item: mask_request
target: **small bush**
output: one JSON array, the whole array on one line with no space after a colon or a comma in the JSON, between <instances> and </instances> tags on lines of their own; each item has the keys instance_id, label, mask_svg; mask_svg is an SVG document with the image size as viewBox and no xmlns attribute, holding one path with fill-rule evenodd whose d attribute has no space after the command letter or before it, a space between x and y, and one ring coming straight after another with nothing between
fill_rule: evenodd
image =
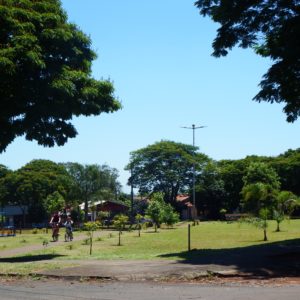
<instances>
[{"instance_id":1,"label":"small bush","mask_svg":"<svg viewBox=\"0 0 300 300\"><path fill-rule=\"evenodd\" d=\"M27 240L23 239L19 241L21 242L19 243L27 243Z\"/></svg>"},{"instance_id":2,"label":"small bush","mask_svg":"<svg viewBox=\"0 0 300 300\"><path fill-rule=\"evenodd\" d=\"M153 222L149 221L144 222L142 225L142 226L146 227L144 228L149 228L153 227Z\"/></svg>"},{"instance_id":3,"label":"small bush","mask_svg":"<svg viewBox=\"0 0 300 300\"><path fill-rule=\"evenodd\" d=\"M32 230L32 234L37 234L39 232L37 228L35 228Z\"/></svg>"},{"instance_id":4,"label":"small bush","mask_svg":"<svg viewBox=\"0 0 300 300\"><path fill-rule=\"evenodd\" d=\"M90 245L90 238L86 238L88 239L84 239L82 245Z\"/></svg>"},{"instance_id":5,"label":"small bush","mask_svg":"<svg viewBox=\"0 0 300 300\"><path fill-rule=\"evenodd\" d=\"M46 247L47 247L49 243L47 239L44 239L43 242L43 246Z\"/></svg>"},{"instance_id":6,"label":"small bush","mask_svg":"<svg viewBox=\"0 0 300 300\"><path fill-rule=\"evenodd\" d=\"M69 250L73 250L75 248L73 244L70 244L66 246L66 249Z\"/></svg>"}]
</instances>

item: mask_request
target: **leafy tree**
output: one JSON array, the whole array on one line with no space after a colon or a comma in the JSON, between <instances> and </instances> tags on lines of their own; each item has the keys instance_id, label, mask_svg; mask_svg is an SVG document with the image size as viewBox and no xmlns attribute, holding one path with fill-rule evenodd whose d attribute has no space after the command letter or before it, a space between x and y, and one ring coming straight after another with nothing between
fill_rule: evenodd
<instances>
[{"instance_id":1,"label":"leafy tree","mask_svg":"<svg viewBox=\"0 0 300 300\"><path fill-rule=\"evenodd\" d=\"M0 5L0 127L0 154L17 137L25 134L26 140L35 140L40 144L45 146L64 145L68 139L76 136L76 130L70 121L73 116L81 116L98 115L103 112L107 113L117 111L120 107L120 103L113 97L114 89L112 83L108 81L100 81L91 77L91 63L97 56L91 49L91 40L74 24L68 22L66 13L62 10L60 0L1 0Z\"/></svg>"},{"instance_id":2,"label":"leafy tree","mask_svg":"<svg viewBox=\"0 0 300 300\"><path fill-rule=\"evenodd\" d=\"M124 229L126 224L127 224L129 218L128 217L128 216L121 214L117 215L116 215L113 220L113 224L118 231L119 231L119 235L118 246L121 246L121 234Z\"/></svg>"},{"instance_id":3,"label":"leafy tree","mask_svg":"<svg viewBox=\"0 0 300 300\"><path fill-rule=\"evenodd\" d=\"M244 159L238 160L222 160L217 162L217 168L219 175L218 179L219 183L218 185L223 184L225 193L224 198L224 204L222 208L226 209L228 212L232 212L240 208L240 193L242 189L244 184L242 178L246 174L246 170L248 165L248 161Z\"/></svg>"},{"instance_id":4,"label":"leafy tree","mask_svg":"<svg viewBox=\"0 0 300 300\"><path fill-rule=\"evenodd\" d=\"M55 192L47 196L45 206L48 214L55 213L53 212L61 211L65 206L65 201L63 197L59 192L55 191Z\"/></svg>"},{"instance_id":5,"label":"leafy tree","mask_svg":"<svg viewBox=\"0 0 300 300\"><path fill-rule=\"evenodd\" d=\"M7 174L11 172L6 166L0 164L0 205L3 206L7 203L7 190L5 188L5 181L4 179Z\"/></svg>"},{"instance_id":6,"label":"leafy tree","mask_svg":"<svg viewBox=\"0 0 300 300\"><path fill-rule=\"evenodd\" d=\"M142 226L141 222L143 217L141 214L136 214L135 219L137 224L138 230L138 235L140 238L141 234L140 233Z\"/></svg>"},{"instance_id":7,"label":"leafy tree","mask_svg":"<svg viewBox=\"0 0 300 300\"><path fill-rule=\"evenodd\" d=\"M278 156L273 158L270 162L270 166L277 172L280 178L281 186L282 190L290 191L300 196L300 149L295 150L289 150L282 154Z\"/></svg>"},{"instance_id":8,"label":"leafy tree","mask_svg":"<svg viewBox=\"0 0 300 300\"><path fill-rule=\"evenodd\" d=\"M258 216L261 210L266 208L272 211L276 202L275 200L277 195L277 191L275 190L269 185L260 182L249 184L244 186L241 192L242 198L243 208L245 212L249 212L256 216Z\"/></svg>"},{"instance_id":9,"label":"leafy tree","mask_svg":"<svg viewBox=\"0 0 300 300\"><path fill-rule=\"evenodd\" d=\"M4 176L10 172L11 172L7 167L1 164L0 165L0 179L4 177Z\"/></svg>"},{"instance_id":10,"label":"leafy tree","mask_svg":"<svg viewBox=\"0 0 300 300\"><path fill-rule=\"evenodd\" d=\"M118 194L121 187L120 183L117 181L118 173L116 169L108 167L107 165L82 165L78 163L66 163L64 165L69 174L73 179L72 196L70 197L78 199L78 201L84 201L85 220L87 220L88 214L88 210L89 202L91 202L97 198L116 198Z\"/></svg>"},{"instance_id":11,"label":"leafy tree","mask_svg":"<svg viewBox=\"0 0 300 300\"><path fill-rule=\"evenodd\" d=\"M247 219L256 226L263 229L264 235L264 241L267 241L267 230L268 224L267 220L271 217L272 210L274 206L275 198L274 191L271 186L260 182L256 182L258 183L254 183L244 186L242 191L243 201L245 211L252 213L253 217Z\"/></svg>"},{"instance_id":12,"label":"leafy tree","mask_svg":"<svg viewBox=\"0 0 300 300\"><path fill-rule=\"evenodd\" d=\"M170 227L179 222L179 215L170 204L165 204L163 207L161 219L162 223L164 223L168 226Z\"/></svg>"},{"instance_id":13,"label":"leafy tree","mask_svg":"<svg viewBox=\"0 0 300 300\"><path fill-rule=\"evenodd\" d=\"M263 229L264 235L264 239L262 240L266 241L268 240L267 235L268 221L267 223L269 216L270 218L271 214L270 210L266 207L267 208L263 208L259 211L258 226Z\"/></svg>"},{"instance_id":14,"label":"leafy tree","mask_svg":"<svg viewBox=\"0 0 300 300\"><path fill-rule=\"evenodd\" d=\"M29 206L29 219L36 222L43 221L47 216L46 200L47 196L52 194L55 192L59 192L64 197L67 195L71 186L71 179L63 166L47 160L34 160L32 161L16 171L8 173L1 182L2 184L2 188L5 192L4 200L8 203L13 205L17 205L24 211L24 223L25 221L25 214L24 207Z\"/></svg>"},{"instance_id":15,"label":"leafy tree","mask_svg":"<svg viewBox=\"0 0 300 300\"><path fill-rule=\"evenodd\" d=\"M299 42L300 30L300 22L299 1L290 1L274 0L258 1L254 0L244 1L199 0L194 3L200 10L201 15L211 17L213 21L220 24L217 36L213 43L214 50L213 55L217 57L224 56L236 45L243 48L253 48L256 53L264 57L268 57L273 63L268 71L264 76L260 84L261 88L260 92L255 96L254 100L258 101L277 102L281 102L285 103L284 111L287 116L287 121L292 122L296 120L300 114L300 83L299 79L300 65L300 46Z\"/></svg>"},{"instance_id":16,"label":"leafy tree","mask_svg":"<svg viewBox=\"0 0 300 300\"><path fill-rule=\"evenodd\" d=\"M109 212L105 211L99 211L97 215L97 217L99 220L103 229L103 226L104 228L105 222L108 218L109 216Z\"/></svg>"},{"instance_id":17,"label":"leafy tree","mask_svg":"<svg viewBox=\"0 0 300 300\"><path fill-rule=\"evenodd\" d=\"M171 141L161 141L138 150L131 152L130 162L126 167L127 170L131 170L131 176L129 179L129 184L132 184L136 187L138 187L141 194L147 194L153 192L163 192L166 201L176 206L176 198L179 192L185 191L190 188L192 184L193 164L195 164L195 168L197 173L201 170L202 166L208 159L205 155L196 152L197 147Z\"/></svg>"},{"instance_id":18,"label":"leafy tree","mask_svg":"<svg viewBox=\"0 0 300 300\"><path fill-rule=\"evenodd\" d=\"M155 232L157 232L157 229L160 225L162 221L162 219L165 203L163 198L164 198L163 194L158 192L152 194L148 208L146 210L146 215L148 215L152 220L154 224L155 228Z\"/></svg>"},{"instance_id":19,"label":"leafy tree","mask_svg":"<svg viewBox=\"0 0 300 300\"><path fill-rule=\"evenodd\" d=\"M224 182L221 177L220 171L215 162L211 161L203 168L203 170L197 179L196 192L196 202L198 209L203 212L207 211L210 218L220 218L220 210L225 207L227 207L225 200L226 198L226 193L224 185Z\"/></svg>"},{"instance_id":20,"label":"leafy tree","mask_svg":"<svg viewBox=\"0 0 300 300\"><path fill-rule=\"evenodd\" d=\"M224 203L225 203L224 207L227 211L231 212L240 207L240 192L244 185L243 178L246 174L249 166L254 163L264 163L264 169L272 169L271 173L279 180L281 189L292 192L296 195L300 195L300 149L289 150L284 153L277 156L278 157L247 156L246 158L237 160L223 160L216 162L219 172L220 177L224 183L224 188L226 192ZM261 181L264 176L270 177L270 172L266 171L266 175L255 175ZM275 176L273 171L275 171L279 176ZM296 207L294 213L298 212Z\"/></svg>"},{"instance_id":21,"label":"leafy tree","mask_svg":"<svg viewBox=\"0 0 300 300\"><path fill-rule=\"evenodd\" d=\"M157 193L152 194L150 200L150 202L146 210L146 215L150 217L152 220L154 224L155 228L155 232L157 232L157 228L160 227L160 223L164 223L168 226L172 226L179 221L179 215L174 209L171 204L164 201L164 197L163 193L159 192L155 192Z\"/></svg>"},{"instance_id":22,"label":"leafy tree","mask_svg":"<svg viewBox=\"0 0 300 300\"><path fill-rule=\"evenodd\" d=\"M276 204L276 197L278 193L280 186L279 178L276 172L270 167L267 164L259 162L252 162L247 169L247 173L243 178L244 186L241 192L244 210L253 214L254 218L256 224L263 229L264 233L264 241L267 241L267 227L268 225L267 220L272 216L272 212Z\"/></svg>"},{"instance_id":23,"label":"leafy tree","mask_svg":"<svg viewBox=\"0 0 300 300\"><path fill-rule=\"evenodd\" d=\"M247 169L247 174L243 177L243 181L245 186L250 184L259 183L263 183L270 186L271 188L275 190L279 190L280 186L280 183L279 178L275 170L271 167L264 163L260 162L252 162Z\"/></svg>"},{"instance_id":24,"label":"leafy tree","mask_svg":"<svg viewBox=\"0 0 300 300\"><path fill-rule=\"evenodd\" d=\"M295 208L298 204L298 197L294 194L292 192L286 191L283 191L279 192L276 198L276 202L275 206L273 210L273 218L277 223L277 227L276 231L279 232L280 230L280 223L284 220L286 216L290 216Z\"/></svg>"},{"instance_id":25,"label":"leafy tree","mask_svg":"<svg viewBox=\"0 0 300 300\"><path fill-rule=\"evenodd\" d=\"M130 213L133 217L134 216L138 214L145 215L145 212L148 206L148 203L146 197L138 196L134 197L132 202L131 197L131 195L129 195L125 197L123 193L123 196L122 196L118 199L123 202L129 207L130 207ZM132 206L132 210L131 208Z\"/></svg>"},{"instance_id":26,"label":"leafy tree","mask_svg":"<svg viewBox=\"0 0 300 300\"><path fill-rule=\"evenodd\" d=\"M84 223L84 228L87 232L87 234L89 238L90 251L90 255L92 255L93 242L93 238L94 232L95 231L98 229L99 229L100 225L98 222L88 222Z\"/></svg>"},{"instance_id":27,"label":"leafy tree","mask_svg":"<svg viewBox=\"0 0 300 300\"><path fill-rule=\"evenodd\" d=\"M268 241L267 233L268 223L268 218L272 217L271 216L271 211L267 208L262 208L259 212L258 217L252 219L253 225L257 227L262 229L263 231L264 236L263 240L266 241Z\"/></svg>"}]
</instances>

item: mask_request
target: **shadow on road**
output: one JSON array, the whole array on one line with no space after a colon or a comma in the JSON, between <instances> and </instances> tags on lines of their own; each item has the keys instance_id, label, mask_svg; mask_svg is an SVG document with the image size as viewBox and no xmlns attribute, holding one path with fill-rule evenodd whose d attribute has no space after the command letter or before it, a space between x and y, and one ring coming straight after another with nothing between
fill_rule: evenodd
<instances>
[{"instance_id":1,"label":"shadow on road","mask_svg":"<svg viewBox=\"0 0 300 300\"><path fill-rule=\"evenodd\" d=\"M274 277L291 276L300 276L300 239L289 240L252 246L226 249L195 249L178 253L170 253L161 255L162 258L167 258L180 257L182 263L198 265L213 265L230 266L236 269L238 272L251 274L257 276L270 276Z\"/></svg>"},{"instance_id":2,"label":"shadow on road","mask_svg":"<svg viewBox=\"0 0 300 300\"><path fill-rule=\"evenodd\" d=\"M11 263L30 262L40 261L47 260L55 259L55 258L64 256L65 255L51 254L43 254L39 255L30 255L14 257L10 257L0 258L0 263L2 262Z\"/></svg>"}]
</instances>

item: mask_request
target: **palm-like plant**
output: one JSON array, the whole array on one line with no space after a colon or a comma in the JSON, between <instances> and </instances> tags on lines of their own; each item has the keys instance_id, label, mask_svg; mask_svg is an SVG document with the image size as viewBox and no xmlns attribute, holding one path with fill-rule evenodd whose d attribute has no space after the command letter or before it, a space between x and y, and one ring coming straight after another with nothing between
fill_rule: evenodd
<instances>
[{"instance_id":1,"label":"palm-like plant","mask_svg":"<svg viewBox=\"0 0 300 300\"><path fill-rule=\"evenodd\" d=\"M142 228L141 223L141 221L143 217L141 214L137 214L135 217L136 223L137 221L138 231L138 235L140 238L141 234L140 236L141 226Z\"/></svg>"},{"instance_id":2,"label":"palm-like plant","mask_svg":"<svg viewBox=\"0 0 300 300\"><path fill-rule=\"evenodd\" d=\"M280 230L280 224L285 218L290 216L294 210L299 204L299 200L296 195L289 191L283 191L279 192L276 198L276 203L275 207L273 211L273 218L277 223L277 227L276 231L279 232Z\"/></svg>"}]
</instances>

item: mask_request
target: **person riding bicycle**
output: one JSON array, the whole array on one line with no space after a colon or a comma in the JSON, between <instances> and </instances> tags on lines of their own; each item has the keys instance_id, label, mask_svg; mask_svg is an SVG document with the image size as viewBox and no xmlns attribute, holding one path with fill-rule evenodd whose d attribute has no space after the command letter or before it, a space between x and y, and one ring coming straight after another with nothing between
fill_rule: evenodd
<instances>
[{"instance_id":1,"label":"person riding bicycle","mask_svg":"<svg viewBox=\"0 0 300 300\"><path fill-rule=\"evenodd\" d=\"M67 242L68 238L71 242L73 238L73 226L72 228L73 222L70 216L67 216L66 223L65 221L64 225L66 229L65 239Z\"/></svg>"},{"instance_id":2,"label":"person riding bicycle","mask_svg":"<svg viewBox=\"0 0 300 300\"><path fill-rule=\"evenodd\" d=\"M56 223L60 223L61 221L61 217L59 212L58 211L54 213L50 221L50 224Z\"/></svg>"},{"instance_id":3,"label":"person riding bicycle","mask_svg":"<svg viewBox=\"0 0 300 300\"><path fill-rule=\"evenodd\" d=\"M54 241L56 241L58 240L59 230L59 225L61 222L61 217L59 212L58 211L54 213L50 221L51 222L49 222L52 227L52 237Z\"/></svg>"}]
</instances>

